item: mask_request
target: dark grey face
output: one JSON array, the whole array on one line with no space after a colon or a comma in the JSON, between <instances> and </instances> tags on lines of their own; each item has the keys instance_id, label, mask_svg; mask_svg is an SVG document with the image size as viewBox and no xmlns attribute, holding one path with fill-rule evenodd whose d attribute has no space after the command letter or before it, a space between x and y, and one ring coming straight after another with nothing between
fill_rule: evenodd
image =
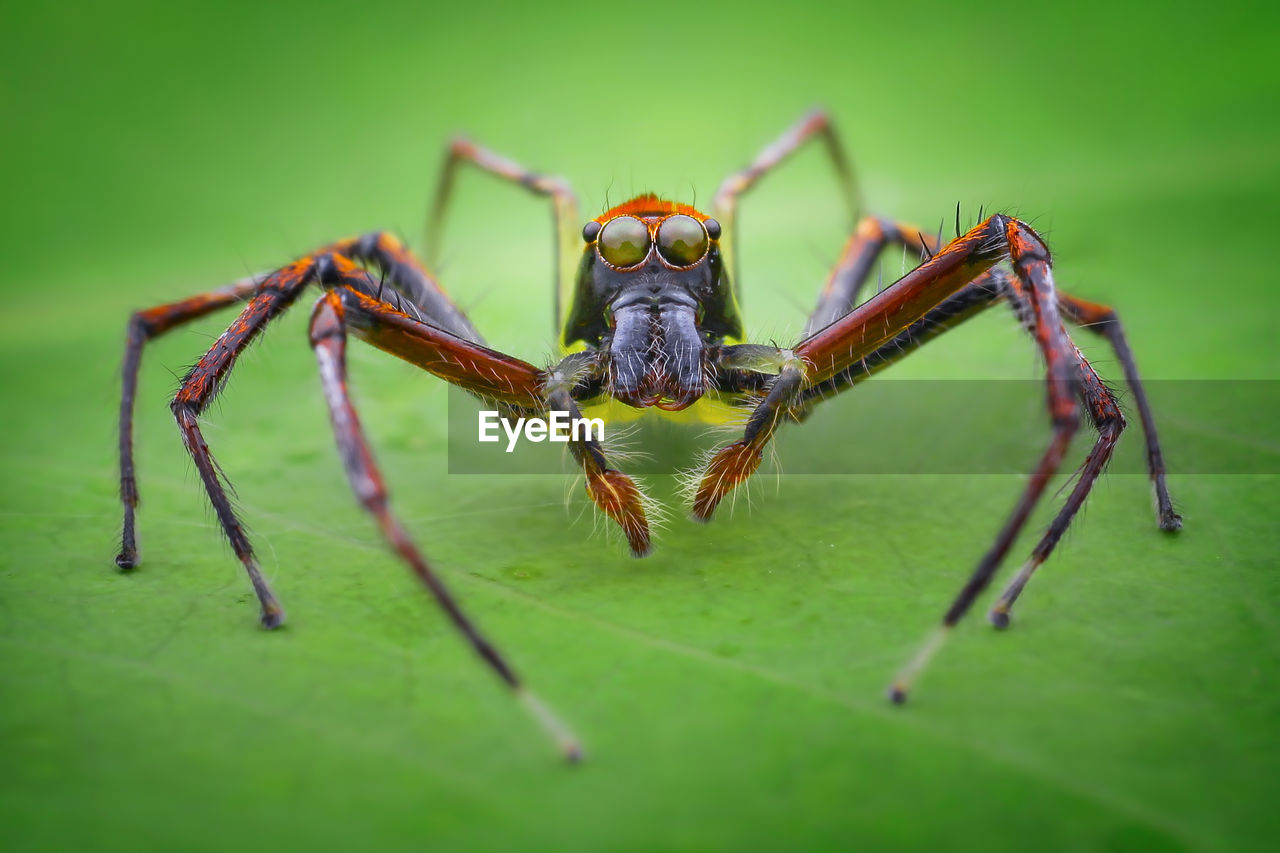
<instances>
[{"instance_id":1,"label":"dark grey face","mask_svg":"<svg viewBox=\"0 0 1280 853\"><path fill-rule=\"evenodd\" d=\"M604 223L589 222L583 232L587 244L579 268L575 297L563 335L566 346L583 340L589 347L609 354L610 393L623 402L636 407L685 408L703 394L703 348L727 337L741 337L741 323L720 252L718 223L678 213L647 216L618 215Z\"/></svg>"}]
</instances>

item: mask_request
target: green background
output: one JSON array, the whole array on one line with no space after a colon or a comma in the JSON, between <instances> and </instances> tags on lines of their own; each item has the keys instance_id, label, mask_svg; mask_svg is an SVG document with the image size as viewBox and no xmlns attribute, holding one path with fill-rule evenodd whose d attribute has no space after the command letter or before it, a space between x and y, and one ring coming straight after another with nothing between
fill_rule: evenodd
<instances>
[{"instance_id":1,"label":"green background","mask_svg":"<svg viewBox=\"0 0 1280 853\"><path fill-rule=\"evenodd\" d=\"M1188 525L1178 538L1156 532L1143 476L1110 476L1026 598L1014 630L999 635L975 617L963 624L904 710L883 703L882 688L955 593L1015 499L1018 476L762 477L753 502L698 528L677 508L653 558L631 561L558 477L446 476L444 385L366 347L352 348L354 386L404 519L471 612L584 737L591 761L569 770L442 621L354 504L333 451L300 307L251 350L206 425L290 621L284 632L261 633L244 575L219 535L165 405L179 376L231 318L193 324L147 348L138 411L142 568L117 574L114 418L127 313L269 267L336 237L383 226L416 236L445 139L459 129L536 168L572 178L589 214L642 189L706 202L718 181L813 103L833 111L874 209L930 225L983 204L1024 215L1052 240L1063 287L1119 306L1146 374L1163 379L1266 379L1276 375L1277 23L1269 9L995 1L978 4L575 4L537 9L481 3L344 8L319 4L7 4L2 31L4 305L0 381L4 418L0 588L0 844L10 849L300 847L657 849L956 846L989 849L1262 849L1280 828L1275 804L1280 767L1275 477L1203 476L1170 477ZM494 344L538 361L551 349L548 230L545 204L471 174L462 181L440 274ZM820 155L807 151L750 198L742 216L745 307L754 337L793 340L847 228ZM991 312L894 370L897 377L1035 377L1038 360L1006 312ZM1231 427L1187 411L1179 426L1235 442ZM1108 376L1118 375L1109 349L1082 333L1080 342ZM830 423L856 406L856 393L830 407ZM1274 471L1276 443L1256 446Z\"/></svg>"}]
</instances>

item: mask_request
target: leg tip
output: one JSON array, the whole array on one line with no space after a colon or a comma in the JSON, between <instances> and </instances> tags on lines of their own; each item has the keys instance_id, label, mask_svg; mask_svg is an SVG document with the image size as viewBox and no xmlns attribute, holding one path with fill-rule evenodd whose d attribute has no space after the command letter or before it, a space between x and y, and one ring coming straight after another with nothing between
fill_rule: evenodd
<instances>
[{"instance_id":1,"label":"leg tip","mask_svg":"<svg viewBox=\"0 0 1280 853\"><path fill-rule=\"evenodd\" d=\"M125 549L115 556L115 562L116 566L123 571L128 571L136 567L139 563L139 558L137 552L132 549Z\"/></svg>"},{"instance_id":2,"label":"leg tip","mask_svg":"<svg viewBox=\"0 0 1280 853\"><path fill-rule=\"evenodd\" d=\"M905 704L907 700L907 688L903 685L895 683L887 690L887 696L890 702L897 706L901 706Z\"/></svg>"},{"instance_id":3,"label":"leg tip","mask_svg":"<svg viewBox=\"0 0 1280 853\"><path fill-rule=\"evenodd\" d=\"M564 745L562 751L565 762L572 766L580 764L585 760L585 753L580 744L575 741Z\"/></svg>"},{"instance_id":4,"label":"leg tip","mask_svg":"<svg viewBox=\"0 0 1280 853\"><path fill-rule=\"evenodd\" d=\"M268 630L275 630L281 627L285 624L285 613L278 605L274 605L268 608L264 608L261 615L260 622L263 629Z\"/></svg>"},{"instance_id":5,"label":"leg tip","mask_svg":"<svg viewBox=\"0 0 1280 853\"><path fill-rule=\"evenodd\" d=\"M1007 609L997 607L988 612L987 618L990 624L998 630L1007 630L1011 624L1011 616Z\"/></svg>"},{"instance_id":6,"label":"leg tip","mask_svg":"<svg viewBox=\"0 0 1280 853\"><path fill-rule=\"evenodd\" d=\"M1166 532L1173 533L1180 531L1183 525L1182 517L1174 511L1170 510L1161 514L1159 525L1160 529Z\"/></svg>"}]
</instances>

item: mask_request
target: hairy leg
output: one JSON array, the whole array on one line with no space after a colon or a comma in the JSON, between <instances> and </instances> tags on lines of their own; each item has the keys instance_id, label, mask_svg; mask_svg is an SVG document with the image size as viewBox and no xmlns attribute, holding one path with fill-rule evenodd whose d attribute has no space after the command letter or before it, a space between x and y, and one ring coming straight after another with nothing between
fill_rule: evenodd
<instances>
[{"instance_id":1,"label":"hairy leg","mask_svg":"<svg viewBox=\"0 0 1280 853\"><path fill-rule=\"evenodd\" d=\"M185 446L193 460L221 525L236 555L242 562L261 605L261 620L264 627L274 628L284 623L284 612L261 573L250 542L224 488L220 469L211 454L198 425L199 416L212 401L227 378L237 358L273 319L289 307L305 287L315 279L317 261L310 255L269 276L236 320L185 377L171 407Z\"/></svg>"},{"instance_id":2,"label":"hairy leg","mask_svg":"<svg viewBox=\"0 0 1280 853\"><path fill-rule=\"evenodd\" d=\"M369 294L380 300L396 305L400 310L445 329L460 337L479 343L484 343L481 334L428 270L398 238L386 231L377 231L354 239L342 241L328 248L332 251L377 268L383 277L378 283L377 291ZM409 301L398 298L402 293Z\"/></svg>"},{"instance_id":3,"label":"hairy leg","mask_svg":"<svg viewBox=\"0 0 1280 853\"><path fill-rule=\"evenodd\" d=\"M578 200L568 182L562 178L534 173L517 163L465 138L456 138L448 146L440 176L426 220L424 239L424 252L429 265L437 262L444 216L459 167L468 164L550 200L553 208L554 262L554 317L557 327L554 331L558 335L563 326L572 301L574 278L573 258L580 248Z\"/></svg>"},{"instance_id":4,"label":"hairy leg","mask_svg":"<svg viewBox=\"0 0 1280 853\"><path fill-rule=\"evenodd\" d=\"M933 319L954 322L975 312L998 296L1001 284L1017 296L1045 361L1052 437L1003 528L945 614L942 625L896 679L889 694L897 702L905 701L911 682L989 582L1059 466L1080 419L1074 397L1083 393L1101 433L1087 466L1088 479L1061 514L1036 552L1045 556L1074 515L1109 455L1124 421L1105 409L1115 401L1097 390L1104 387L1067 336L1059 314L1048 250L1036 234L1019 221L996 215L954 242L912 273L849 314L798 344L749 421L743 439L719 451L708 467L695 502L694 515L705 519L725 492L751 474L759 463L760 451L784 415L805 404L805 394L826 386L837 391L843 378L860 371L870 374L875 360L932 312ZM1011 260L1015 276L1002 283L998 277L988 275L981 289L970 285L1004 256Z\"/></svg>"},{"instance_id":5,"label":"hairy leg","mask_svg":"<svg viewBox=\"0 0 1280 853\"><path fill-rule=\"evenodd\" d=\"M1146 391L1120 321L1113 309L1058 291L1058 308L1065 319L1107 339L1120 362L1127 383L1133 392L1146 443L1148 471L1152 482L1158 524L1163 531L1176 532L1181 528L1182 518L1175 510L1168 491L1166 470L1155 421ZM984 307L983 283L980 279L893 340L852 368L833 378L804 390L802 397L805 403L836 393L862 380L896 360L896 353L909 351L966 318L967 306ZM889 238L880 235L888 232L869 224L875 220L865 220L858 233L852 237L829 279L814 313L806 326L806 335L811 335L850 311L856 304L857 296L876 257ZM926 241L933 239L913 226L893 225L907 239L902 241L906 245L917 239L931 253L938 251ZM997 269L987 274L988 283L994 275L1007 282L1007 274ZM811 407L804 405L799 416L806 416ZM1014 299L1015 310L1020 303Z\"/></svg>"},{"instance_id":6,"label":"hairy leg","mask_svg":"<svg viewBox=\"0 0 1280 853\"><path fill-rule=\"evenodd\" d=\"M524 705L553 738L567 760L576 761L582 758L582 750L577 738L546 705L527 689L497 648L490 643L465 613L410 537L390 507L390 501L383 476L376 462L349 393L346 365L346 314L343 296L338 291L329 291L318 302L312 316L310 338L317 360L339 452L352 488L361 505L373 516L389 545L426 588L476 653L518 697Z\"/></svg>"},{"instance_id":7,"label":"hairy leg","mask_svg":"<svg viewBox=\"0 0 1280 853\"><path fill-rule=\"evenodd\" d=\"M180 326L232 305L240 303L252 296L260 286L257 278L245 278L222 288L175 302L135 312L131 317L128 325L122 373L122 394L119 415L120 496L123 507L121 547L115 562L122 569L132 569L140 562L136 538L136 511L140 503L135 471L133 447L133 423L139 373L143 348L148 341Z\"/></svg>"},{"instance_id":8,"label":"hairy leg","mask_svg":"<svg viewBox=\"0 0 1280 853\"><path fill-rule=\"evenodd\" d=\"M740 272L736 259L737 208L740 198L751 190L761 178L773 171L793 154L811 140L819 140L823 142L837 176L840 191L849 209L851 225L857 220L861 202L853 170L839 141L830 118L824 110L817 109L808 113L760 152L747 167L729 176L721 183L713 202L713 215L720 223L723 229L721 248L735 288L739 288Z\"/></svg>"},{"instance_id":9,"label":"hairy leg","mask_svg":"<svg viewBox=\"0 0 1280 853\"><path fill-rule=\"evenodd\" d=\"M1182 527L1182 518L1175 510L1167 488L1165 466L1154 419L1144 385L1138 372L1137 365L1118 317L1112 308L1064 294L1059 292L1059 305L1065 317L1087 329L1106 338L1110 343L1120 362L1128 384L1132 390L1145 436L1149 474L1152 482L1159 526L1166 531L1175 532Z\"/></svg>"},{"instance_id":10,"label":"hairy leg","mask_svg":"<svg viewBox=\"0 0 1280 853\"><path fill-rule=\"evenodd\" d=\"M136 530L136 513L140 502L133 452L133 423L142 353L147 342L181 326L224 308L244 303L256 294L271 275L265 273L242 279L220 288L179 301L135 312L128 325L122 373L122 392L119 419L120 493L123 509L121 547L115 561L121 569L131 569L139 563ZM470 340L481 341L479 333L417 259L392 235L386 232L375 232L360 237L341 240L323 248L312 255L338 254L377 267L383 276L377 281L358 279L352 280L376 298L392 302L403 310Z\"/></svg>"},{"instance_id":11,"label":"hairy leg","mask_svg":"<svg viewBox=\"0 0 1280 853\"><path fill-rule=\"evenodd\" d=\"M549 410L567 411L572 418L581 414L572 395L577 386L605 369L597 354L575 353L545 372L527 363L479 345L472 344L414 319L353 289L343 293L347 327L364 340L481 397L523 411L540 414ZM600 444L590 439L570 442L570 449L586 475L586 489L593 502L622 528L634 556L643 556L650 551L650 532L640 491L628 476L609 467Z\"/></svg>"},{"instance_id":12,"label":"hairy leg","mask_svg":"<svg viewBox=\"0 0 1280 853\"><path fill-rule=\"evenodd\" d=\"M860 221L844 247L824 286L815 309L808 319L803 334L807 337L836 321L857 306L860 293L876 262L887 247L894 244L927 258L939 250L936 238L909 224L869 217Z\"/></svg>"}]
</instances>

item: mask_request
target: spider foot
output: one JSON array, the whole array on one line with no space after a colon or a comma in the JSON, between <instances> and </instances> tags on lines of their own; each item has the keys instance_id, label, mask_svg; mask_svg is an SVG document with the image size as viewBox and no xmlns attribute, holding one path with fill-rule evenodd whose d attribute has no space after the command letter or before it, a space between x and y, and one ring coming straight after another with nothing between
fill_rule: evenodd
<instances>
[{"instance_id":1,"label":"spider foot","mask_svg":"<svg viewBox=\"0 0 1280 853\"><path fill-rule=\"evenodd\" d=\"M260 624L265 630L274 630L281 627L285 622L285 614L284 610L275 597L254 559L250 558L245 561L245 567L252 585L261 605Z\"/></svg>"},{"instance_id":2,"label":"spider foot","mask_svg":"<svg viewBox=\"0 0 1280 853\"><path fill-rule=\"evenodd\" d=\"M555 742L562 757L568 764L577 764L585 760L585 753L578 737L556 713L533 693L524 686L517 686L516 691L517 697L523 706L551 738Z\"/></svg>"},{"instance_id":3,"label":"spider foot","mask_svg":"<svg viewBox=\"0 0 1280 853\"><path fill-rule=\"evenodd\" d=\"M990 624L998 630L1007 630L1011 624L1011 609L1024 590L1031 577L1042 563L1047 555L1036 551L1020 569L988 613L987 618Z\"/></svg>"},{"instance_id":4,"label":"spider foot","mask_svg":"<svg viewBox=\"0 0 1280 853\"><path fill-rule=\"evenodd\" d=\"M643 506L640 490L628 475L608 468L601 473L587 477L586 488L589 496L593 502L621 527L627 539L632 555L637 558L646 556L651 550L650 530Z\"/></svg>"},{"instance_id":5,"label":"spider foot","mask_svg":"<svg viewBox=\"0 0 1280 853\"><path fill-rule=\"evenodd\" d=\"M715 509L725 495L752 475L761 463L762 453L758 448L745 441L738 441L719 450L712 458L706 469L694 499L692 514L694 520L704 522L709 520Z\"/></svg>"},{"instance_id":6,"label":"spider foot","mask_svg":"<svg viewBox=\"0 0 1280 853\"><path fill-rule=\"evenodd\" d=\"M1159 528L1165 532L1174 533L1180 531L1183 525L1182 516L1169 507L1160 512Z\"/></svg>"},{"instance_id":7,"label":"spider foot","mask_svg":"<svg viewBox=\"0 0 1280 853\"><path fill-rule=\"evenodd\" d=\"M285 622L285 613L278 603L273 601L268 605L264 605L260 618L260 624L266 630L274 630L283 626Z\"/></svg>"},{"instance_id":8,"label":"spider foot","mask_svg":"<svg viewBox=\"0 0 1280 853\"><path fill-rule=\"evenodd\" d=\"M948 638L950 631L950 626L944 623L929 636L916 654L899 673L887 691L887 696L894 705L905 705L911 687L917 677Z\"/></svg>"},{"instance_id":9,"label":"spider foot","mask_svg":"<svg viewBox=\"0 0 1280 853\"><path fill-rule=\"evenodd\" d=\"M115 562L118 568L125 571L135 568L139 562L139 555L136 547L135 530L135 514L136 498L132 501L126 498L124 504L124 516L123 520L120 551L115 558Z\"/></svg>"}]
</instances>

